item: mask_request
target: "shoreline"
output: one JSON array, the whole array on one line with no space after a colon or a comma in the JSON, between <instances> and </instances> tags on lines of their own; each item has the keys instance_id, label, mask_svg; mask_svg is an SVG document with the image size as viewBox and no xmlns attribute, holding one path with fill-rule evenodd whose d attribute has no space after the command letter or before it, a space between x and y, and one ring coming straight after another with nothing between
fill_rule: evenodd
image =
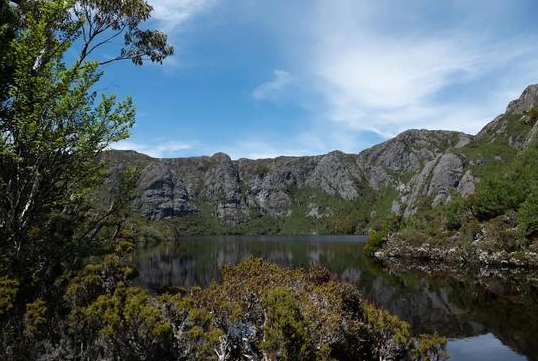
<instances>
[{"instance_id":1,"label":"shoreline","mask_svg":"<svg viewBox=\"0 0 538 361\"><path fill-rule=\"evenodd\" d=\"M378 249L372 253L372 256L379 261L400 260L419 260L445 263L449 265L457 265L461 267L478 266L482 266L511 269L512 268L519 268L533 270L538 270L538 253L533 250L521 250L510 252L503 250L498 250L484 249L483 245L484 241L476 241L464 246L460 245L440 247L426 242L419 245L412 245L407 241L395 236L389 236L388 240Z\"/></svg>"}]
</instances>

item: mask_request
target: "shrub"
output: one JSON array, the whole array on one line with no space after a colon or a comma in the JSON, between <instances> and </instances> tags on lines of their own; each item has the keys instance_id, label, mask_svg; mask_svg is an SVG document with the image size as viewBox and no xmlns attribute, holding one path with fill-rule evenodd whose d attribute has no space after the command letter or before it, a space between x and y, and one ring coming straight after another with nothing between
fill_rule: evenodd
<instances>
[{"instance_id":1,"label":"shrub","mask_svg":"<svg viewBox=\"0 0 538 361\"><path fill-rule=\"evenodd\" d=\"M535 237L538 233L538 189L535 188L530 195L520 207L518 213L518 224L520 228L526 236L531 237Z\"/></svg>"},{"instance_id":2,"label":"shrub","mask_svg":"<svg viewBox=\"0 0 538 361\"><path fill-rule=\"evenodd\" d=\"M379 359L383 358L404 359L415 345L409 324L386 312L363 302L356 287L335 280L317 266L312 271L287 270L255 258L251 258L234 267L226 267L223 271L223 280L221 284L213 284L208 289L195 291L192 297L200 308L208 311L213 315L215 324L219 325L224 332L221 341L222 348L217 354L226 355L222 360L233 360L243 358L278 360L336 360ZM385 345L392 345L389 351ZM428 360L416 357L416 360Z\"/></svg>"},{"instance_id":3,"label":"shrub","mask_svg":"<svg viewBox=\"0 0 538 361\"><path fill-rule=\"evenodd\" d=\"M445 349L447 343L447 339L436 334L432 335L420 335L417 343L415 348L412 352L412 354L415 358L415 359L431 361L437 361L444 360L448 358L448 354Z\"/></svg>"},{"instance_id":4,"label":"shrub","mask_svg":"<svg viewBox=\"0 0 538 361\"><path fill-rule=\"evenodd\" d=\"M313 346L311 343L309 331L310 327L301 312L298 301L292 290L284 287L278 287L263 294L262 303L265 310L266 317L264 325L264 339L260 346L269 355L270 359L282 359L287 360L291 359L299 361L305 360L314 360Z\"/></svg>"},{"instance_id":5,"label":"shrub","mask_svg":"<svg viewBox=\"0 0 538 361\"><path fill-rule=\"evenodd\" d=\"M11 310L14 306L15 300L18 290L19 286L19 282L17 280L11 279L7 277L0 277L0 316L2 316Z\"/></svg>"},{"instance_id":6,"label":"shrub","mask_svg":"<svg viewBox=\"0 0 538 361\"><path fill-rule=\"evenodd\" d=\"M372 254L379 250L386 241L387 237L387 233L381 232L383 231L376 231L374 230L369 233L367 238L366 240L366 244L364 248L364 252L368 254Z\"/></svg>"},{"instance_id":7,"label":"shrub","mask_svg":"<svg viewBox=\"0 0 538 361\"><path fill-rule=\"evenodd\" d=\"M479 222L475 219L473 218L464 224L461 230L461 231L466 238L471 241L474 241L477 237L481 230L481 226Z\"/></svg>"},{"instance_id":8,"label":"shrub","mask_svg":"<svg viewBox=\"0 0 538 361\"><path fill-rule=\"evenodd\" d=\"M457 196L448 203L446 205L443 213L446 226L449 230L459 230L466 219L469 213L468 211L469 207L465 199L459 196Z\"/></svg>"},{"instance_id":9,"label":"shrub","mask_svg":"<svg viewBox=\"0 0 538 361\"><path fill-rule=\"evenodd\" d=\"M337 280L318 265L308 272L301 270L288 270L256 258L247 259L237 266L223 268L222 282L213 284L206 289L195 288L186 293L156 295L137 287L129 287L124 260L117 254L108 257L100 264L89 266L80 272L67 287L65 308L51 319L45 303L39 299L27 307L25 320L28 332L23 342L28 351L28 359L72 359L74 354L79 359L158 360L167 359L197 361L215 360L224 361L248 359L327 361L334 360L348 361L360 359L406 359L412 354L422 355L424 347L410 332L410 326L395 316L363 302L357 287ZM433 356L443 345L432 340L427 346ZM129 243L120 243L116 249L121 256L130 249ZM40 331L45 324L52 329L46 335ZM2 279L12 290L17 285ZM432 360L418 355L414 360Z\"/></svg>"},{"instance_id":10,"label":"shrub","mask_svg":"<svg viewBox=\"0 0 538 361\"><path fill-rule=\"evenodd\" d=\"M487 220L503 214L510 209L515 210L524 201L528 191L524 185L523 185L514 177L503 177L489 178L485 179L480 183L476 193L475 209L475 213L480 220Z\"/></svg>"},{"instance_id":11,"label":"shrub","mask_svg":"<svg viewBox=\"0 0 538 361\"><path fill-rule=\"evenodd\" d=\"M431 234L433 231L433 229L429 229L427 235L422 231L426 230L422 227L417 227L411 224L404 227L397 233L398 237L407 243L411 245L419 245L428 239L431 239Z\"/></svg>"},{"instance_id":12,"label":"shrub","mask_svg":"<svg viewBox=\"0 0 538 361\"><path fill-rule=\"evenodd\" d=\"M47 311L47 307L45 303L42 299L39 299L34 302L26 305L26 310L25 317L26 327L27 331L31 334L35 334L41 330L43 326L47 323L46 315Z\"/></svg>"}]
</instances>

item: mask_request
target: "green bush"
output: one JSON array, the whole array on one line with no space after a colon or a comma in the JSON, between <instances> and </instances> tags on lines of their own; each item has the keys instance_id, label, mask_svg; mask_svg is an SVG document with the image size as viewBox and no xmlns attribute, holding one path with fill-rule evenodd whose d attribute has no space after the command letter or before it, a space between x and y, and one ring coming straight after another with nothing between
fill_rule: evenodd
<instances>
[{"instance_id":1,"label":"green bush","mask_svg":"<svg viewBox=\"0 0 538 361\"><path fill-rule=\"evenodd\" d=\"M47 322L47 307L44 301L39 298L35 302L26 304L26 311L25 316L26 330L31 334L35 334L41 330Z\"/></svg>"},{"instance_id":2,"label":"green bush","mask_svg":"<svg viewBox=\"0 0 538 361\"><path fill-rule=\"evenodd\" d=\"M376 231L374 230L369 233L367 238L366 240L366 244L364 248L364 252L367 254L372 254L376 252L386 241L387 235L387 233L380 231Z\"/></svg>"},{"instance_id":3,"label":"green bush","mask_svg":"<svg viewBox=\"0 0 538 361\"><path fill-rule=\"evenodd\" d=\"M427 237L421 232L421 229L419 229L411 225L404 227L398 232L398 236L400 237L407 242L411 244L419 244L423 242Z\"/></svg>"},{"instance_id":4,"label":"green bush","mask_svg":"<svg viewBox=\"0 0 538 361\"><path fill-rule=\"evenodd\" d=\"M464 198L457 196L448 203L446 205L443 213L446 226L449 230L459 230L466 219L469 213L469 208L468 204Z\"/></svg>"},{"instance_id":5,"label":"green bush","mask_svg":"<svg viewBox=\"0 0 538 361\"><path fill-rule=\"evenodd\" d=\"M488 220L503 214L510 210L516 210L525 199L528 192L526 187L522 183L521 179L514 173L510 176L498 177L485 179L480 183L476 193L475 214L481 220Z\"/></svg>"},{"instance_id":6,"label":"green bush","mask_svg":"<svg viewBox=\"0 0 538 361\"><path fill-rule=\"evenodd\" d=\"M261 348L267 352L270 358L301 361L304 360L314 360L313 344L311 344L310 335L308 331L310 327L302 315L298 301L292 290L284 287L278 287L265 293L262 300L263 307L267 310L264 328L265 339L261 344Z\"/></svg>"},{"instance_id":7,"label":"green bush","mask_svg":"<svg viewBox=\"0 0 538 361\"><path fill-rule=\"evenodd\" d=\"M436 334L432 335L420 335L419 339L415 348L412 352L412 355L416 358L414 359L433 361L439 361L448 358L448 354L445 349L447 343L447 339Z\"/></svg>"},{"instance_id":8,"label":"green bush","mask_svg":"<svg viewBox=\"0 0 538 361\"><path fill-rule=\"evenodd\" d=\"M15 300L18 290L19 286L19 282L17 280L11 279L7 277L0 277L0 316L12 310L15 304Z\"/></svg>"},{"instance_id":9,"label":"green bush","mask_svg":"<svg viewBox=\"0 0 538 361\"><path fill-rule=\"evenodd\" d=\"M520 228L526 236L536 236L538 233L538 190L536 187L531 193L527 199L522 204L518 212L518 224Z\"/></svg>"},{"instance_id":10,"label":"green bush","mask_svg":"<svg viewBox=\"0 0 538 361\"><path fill-rule=\"evenodd\" d=\"M474 241L477 237L481 230L481 225L477 220L473 218L464 224L461 230L461 232L466 239L470 242Z\"/></svg>"}]
</instances>

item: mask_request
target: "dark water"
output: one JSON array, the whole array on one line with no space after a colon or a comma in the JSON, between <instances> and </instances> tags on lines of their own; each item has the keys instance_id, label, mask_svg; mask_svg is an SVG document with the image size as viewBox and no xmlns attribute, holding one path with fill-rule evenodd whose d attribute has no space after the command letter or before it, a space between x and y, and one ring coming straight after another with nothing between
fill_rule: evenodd
<instances>
[{"instance_id":1,"label":"dark water","mask_svg":"<svg viewBox=\"0 0 538 361\"><path fill-rule=\"evenodd\" d=\"M415 333L437 332L449 338L448 350L452 360L462 361L467 360L510 361L521 360L538 361L538 290L520 278L510 278L455 276L448 274L431 275L419 271L402 273L389 271L363 256L364 237L360 236L213 236L182 238L173 243L166 243L140 250L138 255L139 283L150 290L172 285L187 287L195 285L207 286L211 280L218 279L220 267L225 264L234 264L251 255L258 256L286 267L306 267L314 263L321 264L344 279L356 284L366 298L394 313L410 323Z\"/></svg>"}]
</instances>

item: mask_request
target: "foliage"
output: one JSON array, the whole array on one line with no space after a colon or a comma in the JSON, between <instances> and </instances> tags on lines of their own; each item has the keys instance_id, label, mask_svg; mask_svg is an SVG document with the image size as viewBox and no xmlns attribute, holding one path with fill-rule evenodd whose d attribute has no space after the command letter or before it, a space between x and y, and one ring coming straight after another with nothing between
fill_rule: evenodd
<instances>
[{"instance_id":1,"label":"foliage","mask_svg":"<svg viewBox=\"0 0 538 361\"><path fill-rule=\"evenodd\" d=\"M262 355L268 360L339 360L378 359L385 356L404 357L414 345L408 324L385 312L363 302L356 288L336 280L318 266L314 267L308 272L297 270L287 270L255 258L250 258L235 267L224 267L222 284L212 284L207 290L193 290L192 300L215 317L215 323L223 331L219 350L220 360L235 360L240 355L249 355L259 359ZM395 346L391 351L386 348L388 344Z\"/></svg>"},{"instance_id":2,"label":"foliage","mask_svg":"<svg viewBox=\"0 0 538 361\"><path fill-rule=\"evenodd\" d=\"M469 207L468 202L464 198L460 196L456 196L449 202L445 205L444 212L445 221L446 225L449 230L456 230L460 229L462 225L466 220L469 214Z\"/></svg>"},{"instance_id":3,"label":"foliage","mask_svg":"<svg viewBox=\"0 0 538 361\"><path fill-rule=\"evenodd\" d=\"M521 205L518 212L518 222L519 226L526 236L535 237L538 233L538 188L534 188L533 190L527 198Z\"/></svg>"},{"instance_id":4,"label":"foliage","mask_svg":"<svg viewBox=\"0 0 538 361\"><path fill-rule=\"evenodd\" d=\"M264 339L260 346L267 354L270 359L286 359L307 360L313 360L314 356L309 334L307 333L308 325L302 316L298 302L291 289L283 287L278 287L264 293L262 300L262 307L267 310L265 314L264 335Z\"/></svg>"},{"instance_id":5,"label":"foliage","mask_svg":"<svg viewBox=\"0 0 538 361\"><path fill-rule=\"evenodd\" d=\"M25 319L26 323L26 330L31 334L36 334L47 322L47 307L45 303L42 299L37 299L36 301L27 304L26 307Z\"/></svg>"},{"instance_id":6,"label":"foliage","mask_svg":"<svg viewBox=\"0 0 538 361\"><path fill-rule=\"evenodd\" d=\"M364 308L367 320L372 324L374 330L384 335L389 334L393 334L396 341L402 344L408 344L412 342L410 327L407 323L401 320L396 316L389 313L383 310L370 305L365 305Z\"/></svg>"},{"instance_id":7,"label":"foliage","mask_svg":"<svg viewBox=\"0 0 538 361\"><path fill-rule=\"evenodd\" d=\"M476 193L474 203L474 214L481 220L487 220L505 213L510 210L517 210L519 206L526 198L529 193L529 189L538 184L538 150L535 146L531 145L520 153L510 162L505 163L504 166L497 167L495 172L486 176L479 184Z\"/></svg>"},{"instance_id":8,"label":"foliage","mask_svg":"<svg viewBox=\"0 0 538 361\"><path fill-rule=\"evenodd\" d=\"M367 254L372 254L380 248L382 247L382 246L385 242L388 234L381 231L377 231L373 230L368 235L366 240L366 244L364 248L364 252Z\"/></svg>"},{"instance_id":9,"label":"foliage","mask_svg":"<svg viewBox=\"0 0 538 361\"><path fill-rule=\"evenodd\" d=\"M526 196L527 190L521 186L517 180L517 176L515 174L511 176L484 179L478 188L476 194L476 203L474 212L480 220L487 220L503 214L509 210L514 210L522 203Z\"/></svg>"},{"instance_id":10,"label":"foliage","mask_svg":"<svg viewBox=\"0 0 538 361\"><path fill-rule=\"evenodd\" d=\"M523 249L528 243L523 240L515 228L516 224L524 236L531 237L537 228L535 204L536 195L534 190L538 184L538 150L535 145L531 144L517 155L513 160L498 169L497 173L488 176L480 182L476 194L470 198L469 202L478 221L487 221L485 228L487 233L495 236L498 247L511 252ZM517 218L517 224L513 220Z\"/></svg>"},{"instance_id":11,"label":"foliage","mask_svg":"<svg viewBox=\"0 0 538 361\"><path fill-rule=\"evenodd\" d=\"M411 335L409 325L396 317L363 301L355 287L337 280L326 270L317 265L308 271L284 269L256 258L247 259L237 266L224 268L222 284L215 283L206 289L194 288L188 292L167 292L155 295L129 284L133 273L128 259L132 244L124 242L116 246L116 251L98 262L90 264L70 278L65 291L61 308L40 298L25 306L25 333L5 344L2 355L7 359L25 358L30 359L135 359L158 360L162 359L231 361L246 357L271 360L335 360L378 359L386 357L399 358L413 355L413 360L426 360L418 347L421 343ZM428 347L433 356L443 343L436 345L433 338Z\"/></svg>"},{"instance_id":12,"label":"foliage","mask_svg":"<svg viewBox=\"0 0 538 361\"><path fill-rule=\"evenodd\" d=\"M217 341L220 333L211 326L209 315L202 310L195 308L193 301L178 294L166 294L155 296L140 288L130 286L128 280L134 275L128 259L133 246L125 241L116 247L116 252L108 256L101 262L89 265L71 280L64 297L70 309L64 327L64 340L68 347L57 347L66 356L77 350L85 359L94 359L100 357L107 359L151 359L206 360L213 354L212 349Z\"/></svg>"},{"instance_id":13,"label":"foliage","mask_svg":"<svg viewBox=\"0 0 538 361\"><path fill-rule=\"evenodd\" d=\"M0 277L0 317L11 310L14 306L15 298L17 294L19 283L18 281L4 276L5 277Z\"/></svg>"},{"instance_id":14,"label":"foliage","mask_svg":"<svg viewBox=\"0 0 538 361\"><path fill-rule=\"evenodd\" d=\"M396 233L401 229L402 225L402 217L394 214L383 219L379 226L375 229L371 229L366 240L366 244L363 251L367 254L372 254L383 246L383 245L387 240L390 234Z\"/></svg>"},{"instance_id":15,"label":"foliage","mask_svg":"<svg viewBox=\"0 0 538 361\"><path fill-rule=\"evenodd\" d=\"M65 291L64 300L72 307L77 307L88 304L92 300L99 296L99 295L112 292L118 284L124 284L135 275L134 269L126 258L128 254L124 252L126 248L132 247L132 244L122 241L116 246L116 252L105 256L101 262L88 264L70 279Z\"/></svg>"},{"instance_id":16,"label":"foliage","mask_svg":"<svg viewBox=\"0 0 538 361\"><path fill-rule=\"evenodd\" d=\"M159 62L173 52L162 32L142 28L152 9L144 0L68 0L42 0L12 1L0 0L0 167L0 275L0 316L3 326L0 335L0 359L33 359L33 352L51 342L43 337L53 338L63 333L62 322L66 306L60 302L71 274L78 269L88 257L110 252L119 239L129 237L122 232L130 213L137 176L137 170L125 169L110 198L105 202L95 201L98 187L105 187L101 153L113 142L126 138L134 121L135 111L130 98L118 101L116 96L102 93L97 86L102 75L101 64L128 59L139 65L146 59ZM117 56L99 62L92 60L105 45L109 54L115 51L111 41L123 35L123 43ZM108 279L109 266L103 267L88 273L88 286L99 277ZM105 282L100 290L116 286ZM75 57L74 49L82 49Z\"/></svg>"},{"instance_id":17,"label":"foliage","mask_svg":"<svg viewBox=\"0 0 538 361\"><path fill-rule=\"evenodd\" d=\"M412 352L413 356L419 359L426 361L437 361L444 360L448 358L448 354L445 349L447 341L445 337L442 337L437 334L431 335L420 335L420 336L416 345Z\"/></svg>"},{"instance_id":18,"label":"foliage","mask_svg":"<svg viewBox=\"0 0 538 361\"><path fill-rule=\"evenodd\" d=\"M118 102L115 97L99 93L94 89L102 74L98 63L89 60L90 53L110 41L99 37L124 34L125 46L114 60L129 59L140 65L145 56L158 62L173 51L166 44L166 38L161 33L138 29L139 25L148 18L151 7L141 0L130 1L128 7L120 1L70 1L46 0L19 2L19 6L2 3L1 11L12 15L12 24L2 24L1 34L10 40L2 46L1 58L3 91L0 101L0 240L0 271L23 279L25 284L52 282L64 269L73 267L90 253L103 248L107 239L119 232L102 233L105 229L125 216L127 205L120 200L130 200L124 194L114 199L103 211L92 206L89 196L101 182L102 176L98 156L110 143L126 138L134 120L134 108L129 98ZM75 42L82 44L82 51L71 66L65 63L66 54Z\"/></svg>"}]
</instances>

